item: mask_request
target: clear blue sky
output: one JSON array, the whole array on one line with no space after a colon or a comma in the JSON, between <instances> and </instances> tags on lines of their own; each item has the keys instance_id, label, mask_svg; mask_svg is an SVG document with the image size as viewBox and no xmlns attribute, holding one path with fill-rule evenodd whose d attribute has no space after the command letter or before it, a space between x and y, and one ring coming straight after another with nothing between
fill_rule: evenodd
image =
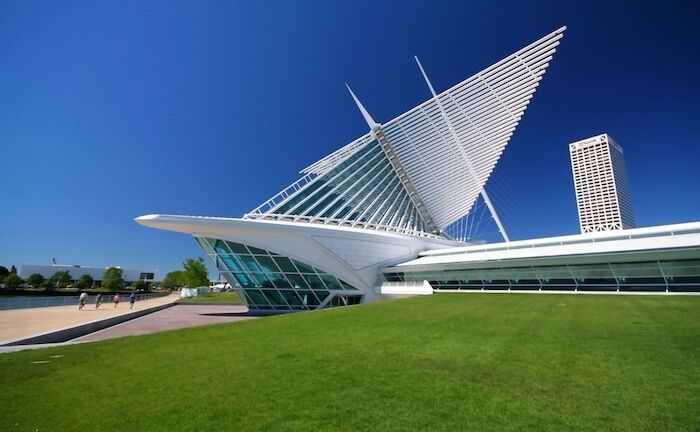
<instances>
[{"instance_id":1,"label":"clear blue sky","mask_svg":"<svg viewBox=\"0 0 700 432\"><path fill-rule=\"evenodd\" d=\"M377 121L387 121L430 97L412 57L418 54L439 92L564 24L568 27L563 43L487 187L513 237L521 238L578 233L567 143L608 131L625 149L637 221L640 226L700 220L700 149L700 9L695 2L565 2L561 1L405 2L322 2L64 1L0 1L0 265L50 263L53 256L61 263L152 267L164 272L177 268L185 258L202 255L196 243L186 235L148 229L133 222L134 216L157 213L222 216L241 216L296 179L301 168L366 132L366 126L342 83L348 81Z\"/></svg>"}]
</instances>

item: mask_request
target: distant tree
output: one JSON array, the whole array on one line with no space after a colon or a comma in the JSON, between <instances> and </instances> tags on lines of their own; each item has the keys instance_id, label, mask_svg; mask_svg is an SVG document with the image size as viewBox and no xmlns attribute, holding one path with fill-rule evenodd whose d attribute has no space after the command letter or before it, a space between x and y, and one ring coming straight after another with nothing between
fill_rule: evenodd
<instances>
[{"instance_id":1,"label":"distant tree","mask_svg":"<svg viewBox=\"0 0 700 432\"><path fill-rule=\"evenodd\" d=\"M74 285L76 288L81 289L81 290L90 288L93 286L94 280L89 274L83 274L76 282Z\"/></svg>"},{"instance_id":2,"label":"distant tree","mask_svg":"<svg viewBox=\"0 0 700 432\"><path fill-rule=\"evenodd\" d=\"M121 269L115 267L111 267L106 269L103 275L102 283L102 287L106 289L111 291L116 290L123 289L124 285L124 281L122 277L123 273Z\"/></svg>"},{"instance_id":3,"label":"distant tree","mask_svg":"<svg viewBox=\"0 0 700 432\"><path fill-rule=\"evenodd\" d=\"M16 274L17 274L17 268L13 265L12 265L10 270L9 273Z\"/></svg>"},{"instance_id":4,"label":"distant tree","mask_svg":"<svg viewBox=\"0 0 700 432\"><path fill-rule=\"evenodd\" d=\"M51 280L57 288L61 288L66 286L71 280L70 272L66 271L58 271L50 278Z\"/></svg>"},{"instance_id":5,"label":"distant tree","mask_svg":"<svg viewBox=\"0 0 700 432\"><path fill-rule=\"evenodd\" d=\"M39 287L43 288L46 290L51 290L56 287L55 286L54 282L53 282L49 279L45 279L44 281L40 283Z\"/></svg>"},{"instance_id":6,"label":"distant tree","mask_svg":"<svg viewBox=\"0 0 700 432\"><path fill-rule=\"evenodd\" d=\"M204 286L209 286L208 270L207 269L202 258L201 257L197 259L188 259L183 263L184 269L181 275L180 282L184 285L190 288L194 288Z\"/></svg>"},{"instance_id":7,"label":"distant tree","mask_svg":"<svg viewBox=\"0 0 700 432\"><path fill-rule=\"evenodd\" d=\"M182 271L177 270L167 273L160 285L161 288L166 289L172 289L176 288L181 285L181 281Z\"/></svg>"},{"instance_id":8,"label":"distant tree","mask_svg":"<svg viewBox=\"0 0 700 432\"><path fill-rule=\"evenodd\" d=\"M10 273L9 275L4 278L3 283L5 284L6 288L16 288L20 286L24 281L18 275L14 273Z\"/></svg>"},{"instance_id":9,"label":"distant tree","mask_svg":"<svg viewBox=\"0 0 700 432\"><path fill-rule=\"evenodd\" d=\"M45 279L42 274L36 273L34 273L27 277L26 282L33 287L39 287Z\"/></svg>"},{"instance_id":10,"label":"distant tree","mask_svg":"<svg viewBox=\"0 0 700 432\"><path fill-rule=\"evenodd\" d=\"M5 267L4 266L0 266L0 278L2 278L8 275L9 274L9 270Z\"/></svg>"},{"instance_id":11,"label":"distant tree","mask_svg":"<svg viewBox=\"0 0 700 432\"><path fill-rule=\"evenodd\" d=\"M132 288L136 290L144 290L148 289L148 283L145 281L140 279L138 280L133 282L132 284Z\"/></svg>"}]
</instances>

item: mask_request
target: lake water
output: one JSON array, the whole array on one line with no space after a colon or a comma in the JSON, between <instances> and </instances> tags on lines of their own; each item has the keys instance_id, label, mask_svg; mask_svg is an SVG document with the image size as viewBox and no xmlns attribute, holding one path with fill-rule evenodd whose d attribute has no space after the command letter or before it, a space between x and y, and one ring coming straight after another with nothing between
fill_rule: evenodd
<instances>
[{"instance_id":1,"label":"lake water","mask_svg":"<svg viewBox=\"0 0 700 432\"><path fill-rule=\"evenodd\" d=\"M78 296L0 296L0 310L15 309L39 307L70 305L78 305ZM95 296L89 296L88 303L93 303L94 305Z\"/></svg>"}]
</instances>

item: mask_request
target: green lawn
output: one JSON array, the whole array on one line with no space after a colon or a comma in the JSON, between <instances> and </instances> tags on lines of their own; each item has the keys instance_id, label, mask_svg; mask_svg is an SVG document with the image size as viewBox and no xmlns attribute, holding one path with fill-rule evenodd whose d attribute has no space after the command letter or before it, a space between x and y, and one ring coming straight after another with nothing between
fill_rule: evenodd
<instances>
[{"instance_id":1,"label":"green lawn","mask_svg":"<svg viewBox=\"0 0 700 432\"><path fill-rule=\"evenodd\" d=\"M220 292L218 293L206 293L200 294L194 297L185 298L178 300L178 304L242 304L241 300L237 293L233 292Z\"/></svg>"},{"instance_id":2,"label":"green lawn","mask_svg":"<svg viewBox=\"0 0 700 432\"><path fill-rule=\"evenodd\" d=\"M476 431L551 430L699 431L700 427L700 297L439 294L433 296L274 317L94 343L0 355L0 431L189 430L472 430Z\"/></svg>"}]
</instances>

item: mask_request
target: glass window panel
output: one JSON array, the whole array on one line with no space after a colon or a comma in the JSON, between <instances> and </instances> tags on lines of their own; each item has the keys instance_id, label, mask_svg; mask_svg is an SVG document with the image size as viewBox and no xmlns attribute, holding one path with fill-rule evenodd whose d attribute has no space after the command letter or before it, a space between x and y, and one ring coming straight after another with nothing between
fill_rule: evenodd
<instances>
[{"instance_id":1,"label":"glass window panel","mask_svg":"<svg viewBox=\"0 0 700 432\"><path fill-rule=\"evenodd\" d=\"M296 291L290 290L279 290L279 292L286 302L288 304L291 306L303 306L303 302L301 298Z\"/></svg>"},{"instance_id":2,"label":"glass window panel","mask_svg":"<svg viewBox=\"0 0 700 432\"><path fill-rule=\"evenodd\" d=\"M250 251L251 254L258 255L267 255L267 253L265 250L261 249L249 245L247 246Z\"/></svg>"},{"instance_id":3,"label":"glass window panel","mask_svg":"<svg viewBox=\"0 0 700 432\"><path fill-rule=\"evenodd\" d=\"M562 266L557 266L555 267L535 267L534 269L536 273L540 279L573 279L569 271L566 267Z\"/></svg>"},{"instance_id":4,"label":"glass window panel","mask_svg":"<svg viewBox=\"0 0 700 432\"><path fill-rule=\"evenodd\" d=\"M505 268L504 271L508 279L512 281L529 280L538 280L537 274L530 268Z\"/></svg>"},{"instance_id":5,"label":"glass window panel","mask_svg":"<svg viewBox=\"0 0 700 432\"><path fill-rule=\"evenodd\" d=\"M241 286L237 279L230 273L223 273L223 275L227 282L233 287L241 287Z\"/></svg>"},{"instance_id":6,"label":"glass window panel","mask_svg":"<svg viewBox=\"0 0 700 432\"><path fill-rule=\"evenodd\" d=\"M244 270L234 258L232 255L224 255L219 257L225 266L229 271L239 272L243 272Z\"/></svg>"},{"instance_id":7,"label":"glass window panel","mask_svg":"<svg viewBox=\"0 0 700 432\"><path fill-rule=\"evenodd\" d=\"M330 292L326 291L314 291L314 293L317 297L319 299L319 303L320 302L326 301L324 300L331 295Z\"/></svg>"},{"instance_id":8,"label":"glass window panel","mask_svg":"<svg viewBox=\"0 0 700 432\"><path fill-rule=\"evenodd\" d=\"M537 279L511 279L510 281L513 286L524 285L539 285L539 280Z\"/></svg>"},{"instance_id":9,"label":"glass window panel","mask_svg":"<svg viewBox=\"0 0 700 432\"><path fill-rule=\"evenodd\" d=\"M686 285L669 285L669 291L674 292L700 292L700 284L690 284Z\"/></svg>"},{"instance_id":10,"label":"glass window panel","mask_svg":"<svg viewBox=\"0 0 700 432\"><path fill-rule=\"evenodd\" d=\"M388 273L384 274L385 279L390 282L399 282L402 280L399 274L395 273Z\"/></svg>"},{"instance_id":11,"label":"glass window panel","mask_svg":"<svg viewBox=\"0 0 700 432\"><path fill-rule=\"evenodd\" d=\"M241 287L246 288L255 286L254 285L254 283L246 274L242 273L233 273L233 275L239 283Z\"/></svg>"},{"instance_id":12,"label":"glass window panel","mask_svg":"<svg viewBox=\"0 0 700 432\"><path fill-rule=\"evenodd\" d=\"M287 280L283 274L275 273L277 274L268 275L268 279L269 277L277 288L290 288L292 287L289 281Z\"/></svg>"},{"instance_id":13,"label":"glass window panel","mask_svg":"<svg viewBox=\"0 0 700 432\"><path fill-rule=\"evenodd\" d=\"M293 288L298 289L309 289L309 287L305 281L300 274L294 273L287 273L286 276L289 281L292 285Z\"/></svg>"},{"instance_id":14,"label":"glass window panel","mask_svg":"<svg viewBox=\"0 0 700 432\"><path fill-rule=\"evenodd\" d=\"M294 266L289 258L284 257L280 256L275 256L274 260L282 271L286 273L287 272L293 272L293 273L297 272L297 270Z\"/></svg>"},{"instance_id":15,"label":"glass window panel","mask_svg":"<svg viewBox=\"0 0 700 432\"><path fill-rule=\"evenodd\" d=\"M301 299L303 304L311 306L316 306L320 304L320 302L316 296L314 295L312 291L297 291L297 293Z\"/></svg>"},{"instance_id":16,"label":"glass window panel","mask_svg":"<svg viewBox=\"0 0 700 432\"><path fill-rule=\"evenodd\" d=\"M253 280L255 287L271 287L273 286L271 282L267 279L263 273L249 273L250 278Z\"/></svg>"},{"instance_id":17,"label":"glass window panel","mask_svg":"<svg viewBox=\"0 0 700 432\"><path fill-rule=\"evenodd\" d=\"M687 261L676 261L662 262L663 271L666 276L674 277L677 276L696 276L700 275L700 261L689 260Z\"/></svg>"},{"instance_id":18,"label":"glass window panel","mask_svg":"<svg viewBox=\"0 0 700 432\"><path fill-rule=\"evenodd\" d=\"M313 267L303 263L296 260L292 260L298 269L300 273L315 273Z\"/></svg>"},{"instance_id":19,"label":"glass window panel","mask_svg":"<svg viewBox=\"0 0 700 432\"><path fill-rule=\"evenodd\" d=\"M667 278L669 284L700 284L700 276L673 276Z\"/></svg>"},{"instance_id":20,"label":"glass window panel","mask_svg":"<svg viewBox=\"0 0 700 432\"><path fill-rule=\"evenodd\" d=\"M274 263L273 259L268 256L256 256L255 258L258 263L264 272L271 273L277 273L280 271L276 264Z\"/></svg>"},{"instance_id":21,"label":"glass window panel","mask_svg":"<svg viewBox=\"0 0 700 432\"><path fill-rule=\"evenodd\" d=\"M339 280L341 284L345 290L356 291L358 289L348 284L341 280Z\"/></svg>"},{"instance_id":22,"label":"glass window panel","mask_svg":"<svg viewBox=\"0 0 700 432\"><path fill-rule=\"evenodd\" d=\"M328 289L333 290L343 290L342 286L334 276L326 274L321 274L320 276L323 281L328 288Z\"/></svg>"},{"instance_id":23,"label":"glass window panel","mask_svg":"<svg viewBox=\"0 0 700 432\"><path fill-rule=\"evenodd\" d=\"M289 210L295 214L302 214L311 206L325 195L339 183L351 170L344 172L350 165L361 166L362 163L377 155L380 151L378 145L369 144L368 146L352 155L324 175L322 179L317 180L315 184L327 179L330 180L321 187L316 187L317 190L315 194L308 194L309 199L295 208L292 208L303 200L295 197L281 207L285 212ZM297 201L290 206L291 201Z\"/></svg>"},{"instance_id":24,"label":"glass window panel","mask_svg":"<svg viewBox=\"0 0 700 432\"><path fill-rule=\"evenodd\" d=\"M475 278L485 281L503 280L507 280L507 278L502 270L498 269L488 270L479 270L475 271Z\"/></svg>"},{"instance_id":25,"label":"glass window panel","mask_svg":"<svg viewBox=\"0 0 700 432\"><path fill-rule=\"evenodd\" d=\"M656 284L666 284L666 279L660 276L658 277L631 277L619 278L620 285L628 285L645 284L649 285Z\"/></svg>"},{"instance_id":26,"label":"glass window panel","mask_svg":"<svg viewBox=\"0 0 700 432\"><path fill-rule=\"evenodd\" d=\"M326 288L322 281L321 280L317 275L305 275L307 274L303 275L304 278L307 282L310 287L315 290L325 290Z\"/></svg>"},{"instance_id":27,"label":"glass window panel","mask_svg":"<svg viewBox=\"0 0 700 432\"><path fill-rule=\"evenodd\" d=\"M596 264L594 265L575 265L569 266L570 274L576 279L580 280L595 279L612 280L615 284L613 272L608 264Z\"/></svg>"},{"instance_id":28,"label":"glass window panel","mask_svg":"<svg viewBox=\"0 0 700 432\"><path fill-rule=\"evenodd\" d=\"M218 254L229 254L231 253L226 244L224 241L216 239L213 243L213 248L216 252Z\"/></svg>"},{"instance_id":29,"label":"glass window panel","mask_svg":"<svg viewBox=\"0 0 700 432\"><path fill-rule=\"evenodd\" d=\"M278 291L274 290L262 290L263 295L265 296L268 302L274 306L278 307L282 306L285 310L287 308L287 304L284 300L282 296Z\"/></svg>"},{"instance_id":30,"label":"glass window panel","mask_svg":"<svg viewBox=\"0 0 700 432\"><path fill-rule=\"evenodd\" d=\"M236 254L248 254L248 251L244 245L237 243L231 242L227 242L227 244L230 248L233 253Z\"/></svg>"},{"instance_id":31,"label":"glass window panel","mask_svg":"<svg viewBox=\"0 0 700 432\"><path fill-rule=\"evenodd\" d=\"M265 296L258 290L251 289L247 289L246 292L248 296L254 304L260 306L266 305L270 304L267 301Z\"/></svg>"},{"instance_id":32,"label":"glass window panel","mask_svg":"<svg viewBox=\"0 0 700 432\"><path fill-rule=\"evenodd\" d=\"M252 299L248 294L247 291L243 290L244 298L247 306L251 309L255 309L257 308L254 303Z\"/></svg>"},{"instance_id":33,"label":"glass window panel","mask_svg":"<svg viewBox=\"0 0 700 432\"><path fill-rule=\"evenodd\" d=\"M247 269L252 272L260 272L264 271L262 269L251 255L238 255L238 259L242 262Z\"/></svg>"}]
</instances>

